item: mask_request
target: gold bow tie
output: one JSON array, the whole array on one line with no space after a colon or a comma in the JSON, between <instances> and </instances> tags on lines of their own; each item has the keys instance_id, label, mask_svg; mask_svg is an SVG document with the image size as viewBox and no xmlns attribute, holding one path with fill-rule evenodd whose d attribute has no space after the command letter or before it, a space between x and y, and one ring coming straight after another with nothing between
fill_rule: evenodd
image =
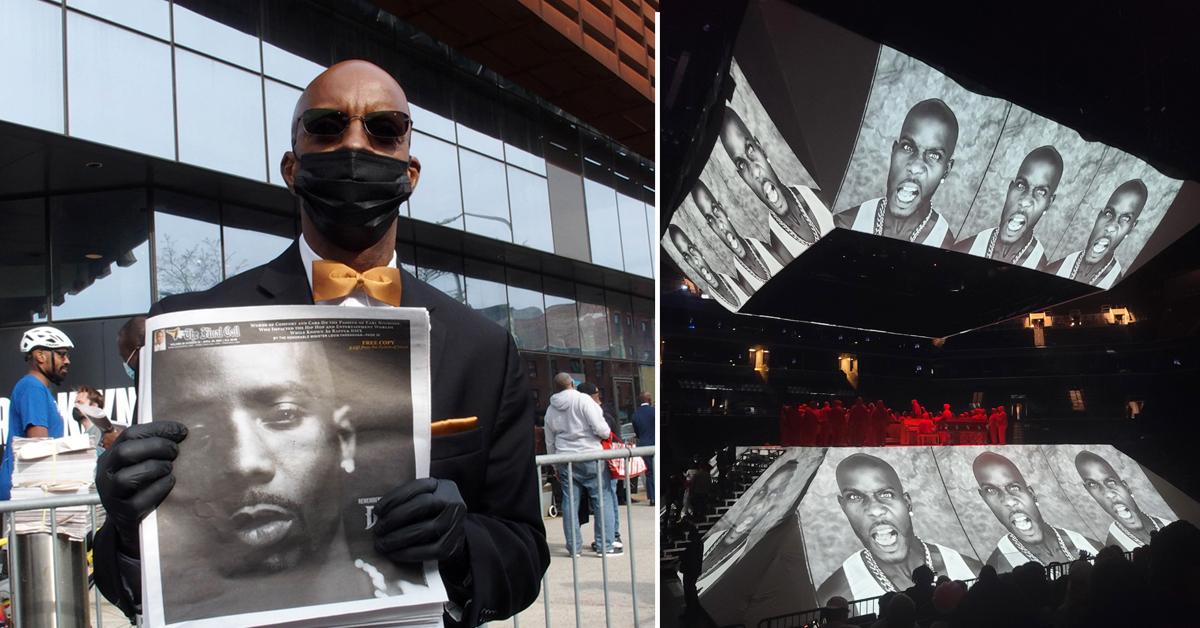
<instances>
[{"instance_id":1,"label":"gold bow tie","mask_svg":"<svg viewBox=\"0 0 1200 628\"><path fill-rule=\"evenodd\" d=\"M341 263L316 259L313 263L313 301L318 302L342 298L348 295L360 286L373 299L398 307L401 300L401 277L397 268L389 267L375 267L361 273Z\"/></svg>"}]
</instances>

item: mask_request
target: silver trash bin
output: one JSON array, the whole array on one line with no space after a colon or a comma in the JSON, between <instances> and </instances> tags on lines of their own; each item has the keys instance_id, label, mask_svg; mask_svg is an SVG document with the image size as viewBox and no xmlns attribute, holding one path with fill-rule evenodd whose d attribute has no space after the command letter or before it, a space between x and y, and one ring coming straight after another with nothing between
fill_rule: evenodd
<instances>
[{"instance_id":1,"label":"silver trash bin","mask_svg":"<svg viewBox=\"0 0 1200 628\"><path fill-rule=\"evenodd\" d=\"M10 578L17 578L16 586L10 585L10 590L16 591L19 597L13 601L13 612L19 628L90 628L86 551L82 541L74 541L63 535L53 538L50 533L40 532L14 535L9 537Z\"/></svg>"}]
</instances>

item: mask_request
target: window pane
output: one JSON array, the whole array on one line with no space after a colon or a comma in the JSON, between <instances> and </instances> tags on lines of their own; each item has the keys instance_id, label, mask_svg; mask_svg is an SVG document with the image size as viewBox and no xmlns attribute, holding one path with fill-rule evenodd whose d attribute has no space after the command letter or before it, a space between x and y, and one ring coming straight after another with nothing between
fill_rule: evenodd
<instances>
[{"instance_id":1,"label":"window pane","mask_svg":"<svg viewBox=\"0 0 1200 628\"><path fill-rule=\"evenodd\" d=\"M318 75L324 71L325 67L284 50L264 41L263 45L263 57L264 73L294 86L305 87Z\"/></svg>"},{"instance_id":2,"label":"window pane","mask_svg":"<svg viewBox=\"0 0 1200 628\"><path fill-rule=\"evenodd\" d=\"M413 131L412 136L412 155L420 160L422 166L420 180L409 202L409 210L412 217L423 221L458 229L463 229L463 224L457 149L450 143Z\"/></svg>"},{"instance_id":3,"label":"window pane","mask_svg":"<svg viewBox=\"0 0 1200 628\"><path fill-rule=\"evenodd\" d=\"M258 180L266 180L261 81L259 76L184 50L177 50L176 57L179 136L179 156L182 161Z\"/></svg>"},{"instance_id":4,"label":"window pane","mask_svg":"<svg viewBox=\"0 0 1200 628\"><path fill-rule=\"evenodd\" d=\"M512 225L509 213L504 167L501 162L464 149L459 149L460 165L462 173L466 178L462 185L465 222L466 231L508 242L512 242Z\"/></svg>"},{"instance_id":5,"label":"window pane","mask_svg":"<svg viewBox=\"0 0 1200 628\"><path fill-rule=\"evenodd\" d=\"M165 40L170 39L169 8L167 0L123 0L116 2L109 0L68 0L68 6L93 14L116 23L121 24ZM74 36L73 25L68 30Z\"/></svg>"},{"instance_id":6,"label":"window pane","mask_svg":"<svg viewBox=\"0 0 1200 628\"><path fill-rule=\"evenodd\" d=\"M270 182L280 185L286 185L280 172L280 167L284 154L291 149L291 136L294 110L302 91L298 89L273 80L265 80L267 142L268 158L267 170Z\"/></svg>"},{"instance_id":7,"label":"window pane","mask_svg":"<svg viewBox=\"0 0 1200 628\"><path fill-rule=\"evenodd\" d=\"M633 339L634 333L632 327L633 326L631 301L629 295L606 291L606 302L609 312L610 342L612 357L620 359L630 359L634 358Z\"/></svg>"},{"instance_id":8,"label":"window pane","mask_svg":"<svg viewBox=\"0 0 1200 628\"><path fill-rule=\"evenodd\" d=\"M21 94L20 98L10 97L0 98L0 118L18 123L59 133L63 131L63 102L61 9L33 0L8 0L0 4L0 57L4 62L0 69L0 80L11 94Z\"/></svg>"},{"instance_id":9,"label":"window pane","mask_svg":"<svg viewBox=\"0 0 1200 628\"><path fill-rule=\"evenodd\" d=\"M638 298L634 297L632 301L633 309L633 345L635 353L634 360L643 363L654 363L655 349L654 304L652 300Z\"/></svg>"},{"instance_id":10,"label":"window pane","mask_svg":"<svg viewBox=\"0 0 1200 628\"><path fill-rule=\"evenodd\" d=\"M217 202L165 191L157 190L154 195L155 205L155 249L158 298L175 294L205 290L222 280L222 262L218 207Z\"/></svg>"},{"instance_id":11,"label":"window pane","mask_svg":"<svg viewBox=\"0 0 1200 628\"><path fill-rule=\"evenodd\" d=\"M297 235L296 220L294 216L271 213L226 204L223 209L224 265L226 277L230 277L270 261L279 255L290 245Z\"/></svg>"},{"instance_id":12,"label":"window pane","mask_svg":"<svg viewBox=\"0 0 1200 628\"><path fill-rule=\"evenodd\" d=\"M71 12L68 18L69 133L74 136L169 159L175 159L170 49L168 45Z\"/></svg>"},{"instance_id":13,"label":"window pane","mask_svg":"<svg viewBox=\"0 0 1200 628\"><path fill-rule=\"evenodd\" d=\"M544 131L537 122L538 112L527 104L515 102L509 97L503 116L503 132L505 160L509 163L544 176L546 171L542 140Z\"/></svg>"},{"instance_id":14,"label":"window pane","mask_svg":"<svg viewBox=\"0 0 1200 628\"><path fill-rule=\"evenodd\" d=\"M579 323L575 299L573 298L574 286L568 282L547 277L543 279L548 345L550 351L557 352L579 354L581 350Z\"/></svg>"},{"instance_id":15,"label":"window pane","mask_svg":"<svg viewBox=\"0 0 1200 628\"><path fill-rule=\"evenodd\" d=\"M498 139L482 133L462 124L456 124L457 138L460 145L499 159L504 158L503 147L503 143Z\"/></svg>"},{"instance_id":16,"label":"window pane","mask_svg":"<svg viewBox=\"0 0 1200 628\"><path fill-rule=\"evenodd\" d=\"M508 269L508 300L510 305L511 327L518 348L528 350L545 351L547 347L547 338L545 320L545 306L540 288L540 277L531 273Z\"/></svg>"},{"instance_id":17,"label":"window pane","mask_svg":"<svg viewBox=\"0 0 1200 628\"><path fill-rule=\"evenodd\" d=\"M51 316L53 320L139 314L148 311L151 299L146 194L142 188L109 192L58 196L51 198L53 302Z\"/></svg>"},{"instance_id":18,"label":"window pane","mask_svg":"<svg viewBox=\"0 0 1200 628\"><path fill-rule=\"evenodd\" d=\"M460 302L465 302L465 289L462 272L462 257L420 248L416 252L417 272L416 278L432 286Z\"/></svg>"},{"instance_id":19,"label":"window pane","mask_svg":"<svg viewBox=\"0 0 1200 628\"><path fill-rule=\"evenodd\" d=\"M611 353L610 347L607 309L604 302L604 293L603 289L584 286L577 286L579 324L581 336L581 350L587 356L606 357Z\"/></svg>"},{"instance_id":20,"label":"window pane","mask_svg":"<svg viewBox=\"0 0 1200 628\"><path fill-rule=\"evenodd\" d=\"M544 159L533 154L518 148L509 144L505 144L505 158L508 163L518 166L522 168L544 176L546 172Z\"/></svg>"},{"instance_id":21,"label":"window pane","mask_svg":"<svg viewBox=\"0 0 1200 628\"><path fill-rule=\"evenodd\" d=\"M23 322L46 320L46 255L44 198L0 202L0 323Z\"/></svg>"},{"instance_id":22,"label":"window pane","mask_svg":"<svg viewBox=\"0 0 1200 628\"><path fill-rule=\"evenodd\" d=\"M495 104L500 92L492 88L470 85L460 82L454 86L454 117L456 124L458 144L498 159L504 158L501 136L501 112Z\"/></svg>"},{"instance_id":23,"label":"window pane","mask_svg":"<svg viewBox=\"0 0 1200 628\"><path fill-rule=\"evenodd\" d=\"M260 70L259 40L256 35L241 31L217 20L192 11L176 3L173 10L175 42L238 65L255 72ZM241 15L238 22L248 25L256 24L256 15ZM257 15L257 7L250 3L241 3L241 11L253 11ZM221 7L226 11L237 10L237 7Z\"/></svg>"},{"instance_id":24,"label":"window pane","mask_svg":"<svg viewBox=\"0 0 1200 628\"><path fill-rule=\"evenodd\" d=\"M554 252L553 236L547 182L544 178L510 166L506 168L508 173L508 190L513 223L514 243L552 253Z\"/></svg>"},{"instance_id":25,"label":"window pane","mask_svg":"<svg viewBox=\"0 0 1200 628\"><path fill-rule=\"evenodd\" d=\"M414 129L452 142L456 142L454 122L449 119L421 107L410 101L409 105Z\"/></svg>"},{"instance_id":26,"label":"window pane","mask_svg":"<svg viewBox=\"0 0 1200 628\"><path fill-rule=\"evenodd\" d=\"M466 291L467 303L470 307L507 330L509 322L508 302L504 268L498 265L485 263L467 259L466 264Z\"/></svg>"},{"instance_id":27,"label":"window pane","mask_svg":"<svg viewBox=\"0 0 1200 628\"><path fill-rule=\"evenodd\" d=\"M584 179L585 198L592 262L599 265L620 270L624 270L616 197L615 191L610 187L596 182L590 179Z\"/></svg>"},{"instance_id":28,"label":"window pane","mask_svg":"<svg viewBox=\"0 0 1200 628\"><path fill-rule=\"evenodd\" d=\"M639 200L635 199L624 194L617 194L621 240L624 254L625 270L631 273L649 277L654 276L650 257L650 246L646 230L645 215L645 204Z\"/></svg>"}]
</instances>

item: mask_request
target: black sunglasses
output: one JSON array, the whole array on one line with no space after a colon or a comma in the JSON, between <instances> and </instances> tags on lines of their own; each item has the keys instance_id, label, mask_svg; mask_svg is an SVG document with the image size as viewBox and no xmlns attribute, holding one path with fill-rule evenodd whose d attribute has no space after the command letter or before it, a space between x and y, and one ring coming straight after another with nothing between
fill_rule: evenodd
<instances>
[{"instance_id":1,"label":"black sunglasses","mask_svg":"<svg viewBox=\"0 0 1200 628\"><path fill-rule=\"evenodd\" d=\"M397 111L377 111L358 116L351 116L339 110L316 108L302 112L299 121L308 134L323 138L332 138L340 136L355 119L361 120L368 135L375 139L390 142L400 142L412 127L412 120L408 113Z\"/></svg>"}]
</instances>

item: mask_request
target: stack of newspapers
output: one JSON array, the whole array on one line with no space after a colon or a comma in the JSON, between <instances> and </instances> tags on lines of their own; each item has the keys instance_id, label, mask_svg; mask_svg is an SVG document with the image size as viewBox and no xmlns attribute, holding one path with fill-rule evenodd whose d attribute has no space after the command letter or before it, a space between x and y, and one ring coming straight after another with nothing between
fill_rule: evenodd
<instances>
[{"instance_id":1,"label":"stack of newspapers","mask_svg":"<svg viewBox=\"0 0 1200 628\"><path fill-rule=\"evenodd\" d=\"M96 450L87 433L59 438L13 438L14 468L12 494L12 500L34 499L77 494L86 494L93 490L96 461ZM49 509L16 511L15 516L16 531L20 534L55 531L55 519L57 533L81 542L92 528L90 506L57 507L53 512Z\"/></svg>"}]
</instances>

